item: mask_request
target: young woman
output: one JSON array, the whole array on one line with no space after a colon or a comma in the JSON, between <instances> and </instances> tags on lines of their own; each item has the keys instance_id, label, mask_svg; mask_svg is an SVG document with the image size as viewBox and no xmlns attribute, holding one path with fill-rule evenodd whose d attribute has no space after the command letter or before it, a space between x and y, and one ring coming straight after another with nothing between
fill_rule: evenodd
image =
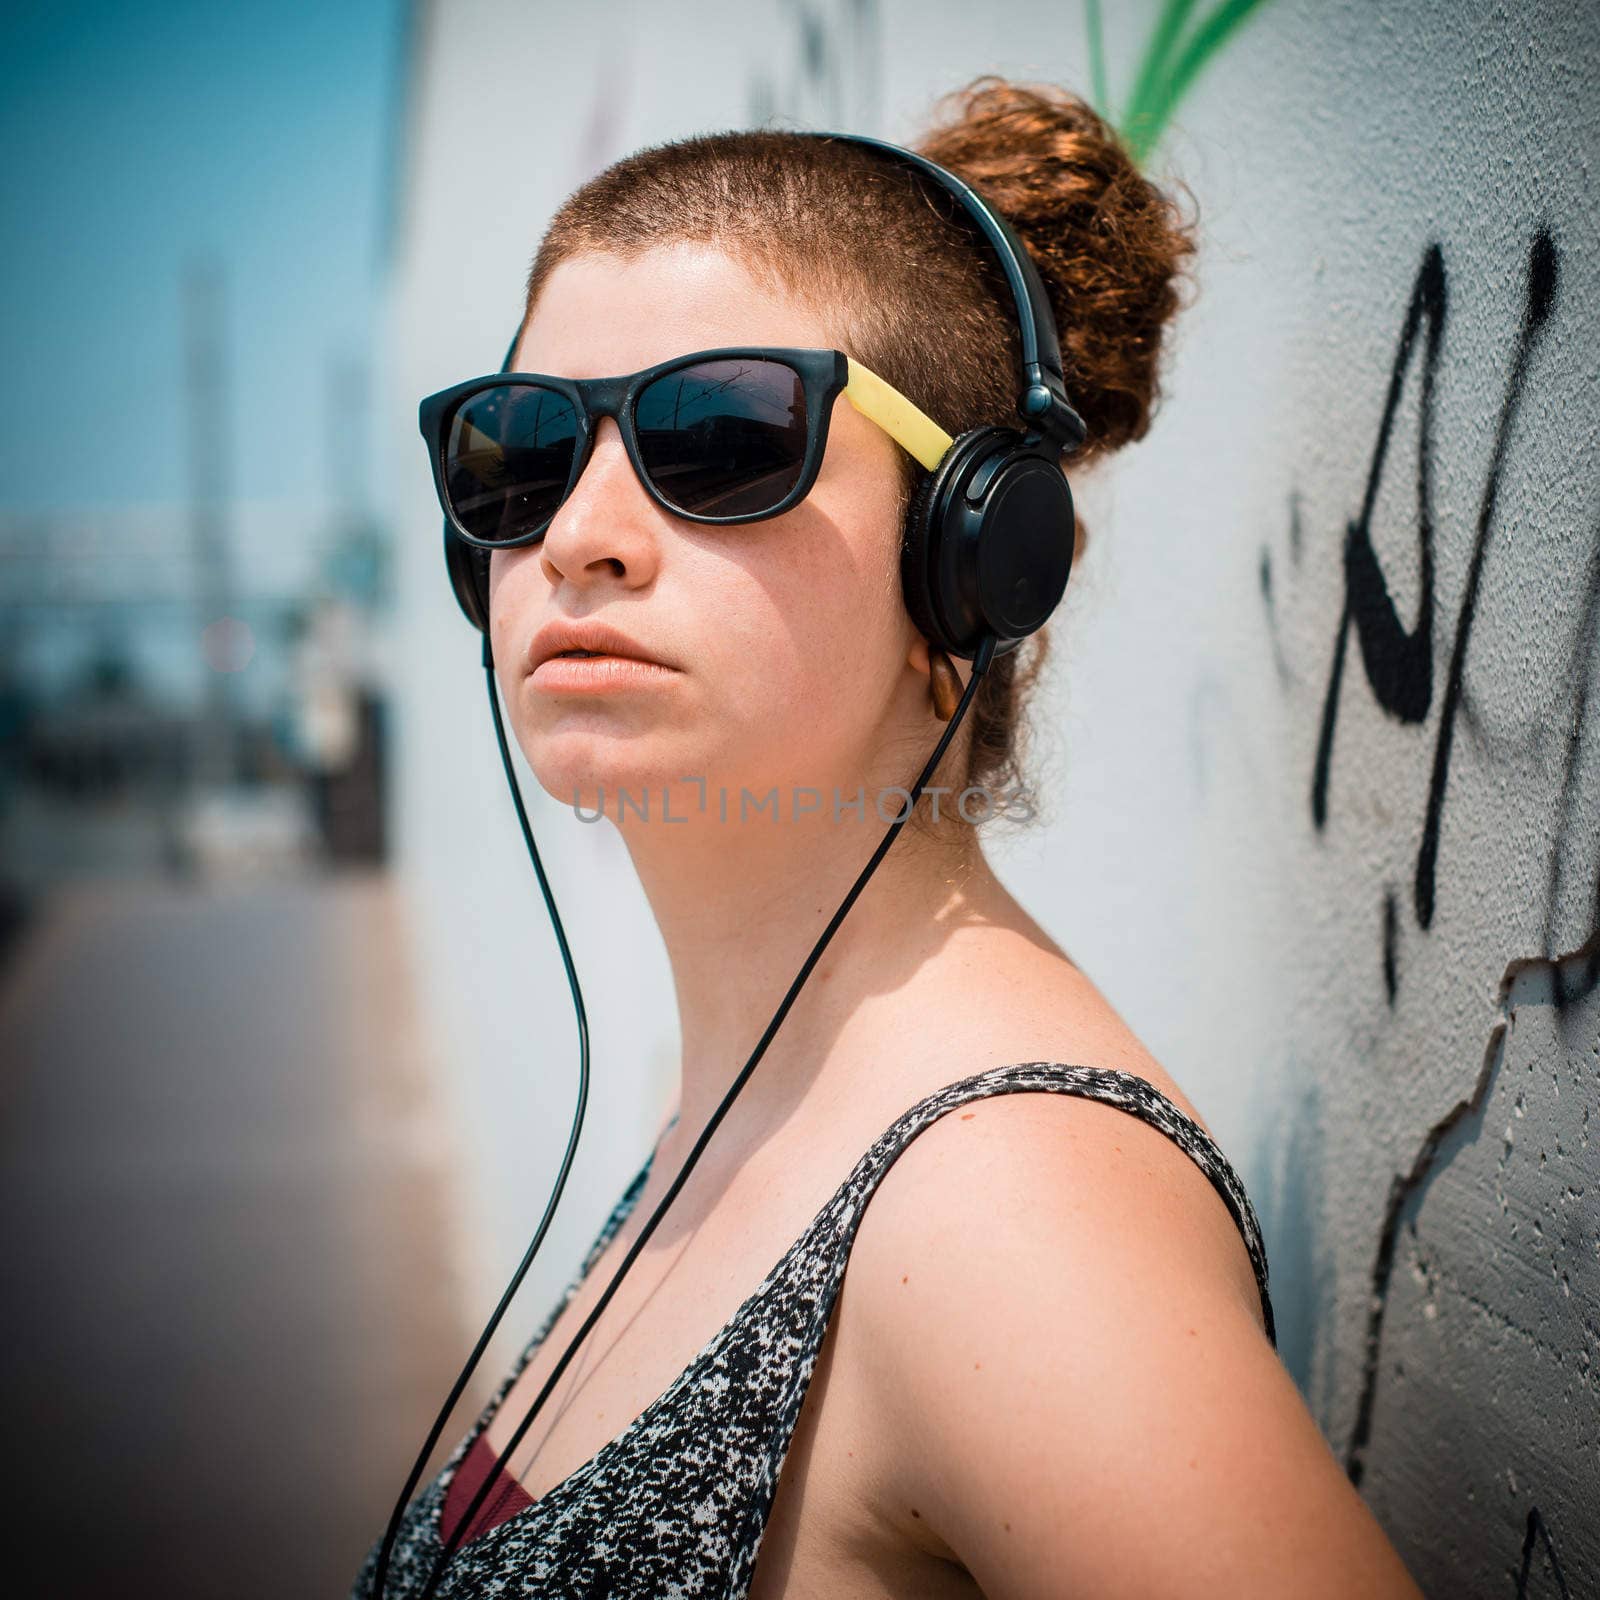
<instances>
[{"instance_id":1,"label":"young woman","mask_svg":"<svg viewBox=\"0 0 1600 1600\"><path fill-rule=\"evenodd\" d=\"M1018 315L979 232L911 169L844 142L762 131L706 137L637 153L578 190L556 216L533 264L512 371L581 380L633 373L727 348L842 352L911 403L895 415L834 399L819 473L799 503L764 520L714 525L673 515L660 494L700 468L682 413L722 384L750 384L750 364L680 366L630 417L682 451L643 481L615 416L601 417L583 470L536 540L491 555L487 637L514 735L545 790L619 825L670 952L682 1030L680 1103L565 1297L437 1480L410 1506L386 1563L370 1556L354 1593L437 1594L846 1597L1416 1596L1402 1564L1334 1459L1275 1352L1260 1235L1248 1199L1193 1104L1081 971L1002 886L985 860L975 822L1016 788L1022 703L1042 653L1042 633L987 665L931 788L843 923L683 1187L494 1479L492 1471L745 1062L807 955L937 742L972 664L929 649L901 592L901 531L920 480L916 412L949 433L1017 421ZM1089 426L1073 472L1146 431L1190 231L1093 112L1072 95L980 80L919 149L978 189L1019 231L1053 302L1070 396ZM808 379L788 371L747 402L797 427ZM552 390L537 426L571 426ZM506 515L508 500L483 468L484 497Z\"/></svg>"}]
</instances>

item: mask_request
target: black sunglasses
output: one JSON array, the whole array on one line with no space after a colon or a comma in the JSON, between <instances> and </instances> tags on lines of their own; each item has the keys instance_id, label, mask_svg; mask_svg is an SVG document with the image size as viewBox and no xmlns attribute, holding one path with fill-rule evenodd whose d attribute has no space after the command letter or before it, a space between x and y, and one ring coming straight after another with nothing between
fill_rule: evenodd
<instances>
[{"instance_id":1,"label":"black sunglasses","mask_svg":"<svg viewBox=\"0 0 1600 1600\"><path fill-rule=\"evenodd\" d=\"M842 351L785 348L722 348L683 355L629 376L575 380L544 375L505 372L473 379L423 399L418 423L429 450L438 497L454 532L479 548L506 548L537 542L576 485L587 461L600 416L616 419L630 462L650 498L674 515L703 524L740 524L777 516L802 501L815 482L823 457L833 402L840 393L931 470L949 447L951 437L894 388Z\"/></svg>"}]
</instances>

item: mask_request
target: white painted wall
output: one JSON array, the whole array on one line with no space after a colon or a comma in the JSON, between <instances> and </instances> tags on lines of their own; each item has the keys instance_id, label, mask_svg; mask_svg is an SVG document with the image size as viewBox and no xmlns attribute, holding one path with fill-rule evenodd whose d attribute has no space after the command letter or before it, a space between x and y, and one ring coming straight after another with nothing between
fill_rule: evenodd
<instances>
[{"instance_id":1,"label":"white painted wall","mask_svg":"<svg viewBox=\"0 0 1600 1600\"><path fill-rule=\"evenodd\" d=\"M1592 6L1415 4L1385 15L1352 0L1268 0L1186 100L1154 163L1195 189L1205 230L1197 301L1179 325L1166 406L1150 436L1079 491L1094 539L1055 624L1057 665L1037 715L1047 823L994 846L1004 872L1198 1102L1249 1186L1266 1230L1282 1353L1323 1428L1428 1593L1584 1594L1600 1588L1600 1118L1600 996L1582 960L1551 966L1600 930L1600 730L1600 632L1595 155L1600 28ZM573 185L637 145L764 115L910 138L935 95L986 69L1087 87L1082 11L1060 4L765 3L582 7L455 0L423 14L388 350L394 520L403 537L398 834L451 1071L485 1311L536 1222L566 1135L577 1060L565 986L497 764L475 644L444 583L438 514L413 418L421 394L499 363L543 221ZM525 788L590 1000L596 1078L584 1151L518 1326L542 1312L639 1159L669 1094L676 1034L664 955L615 834L579 824L528 779ZM1345 593L1345 527L1360 514L1408 304L1428 251L1444 296L1432 387L1433 623L1403 685L1432 663L1418 722L1382 710L1352 631L1338 697L1324 823L1312 819L1312 776ZM1399 621L1413 628L1421 599L1417 485L1425 328L1413 346L1368 527ZM1546 299L1509 417L1453 717L1445 713L1462 609L1539 237ZM1429 920L1413 889L1441 727L1453 727ZM1126 88L1156 11L1154 3L1107 8L1113 99Z\"/></svg>"}]
</instances>

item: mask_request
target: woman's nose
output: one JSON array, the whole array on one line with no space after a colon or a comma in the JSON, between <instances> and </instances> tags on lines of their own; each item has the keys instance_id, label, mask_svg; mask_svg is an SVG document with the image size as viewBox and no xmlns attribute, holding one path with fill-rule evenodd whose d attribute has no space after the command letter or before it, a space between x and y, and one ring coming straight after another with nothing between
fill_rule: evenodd
<instances>
[{"instance_id":1,"label":"woman's nose","mask_svg":"<svg viewBox=\"0 0 1600 1600\"><path fill-rule=\"evenodd\" d=\"M638 587L653 577L658 551L655 529L660 515L635 475L615 419L607 417L600 419L588 459L575 486L548 527L539 547L541 566L552 584L565 580L584 586L604 573L625 579L627 587Z\"/></svg>"}]
</instances>

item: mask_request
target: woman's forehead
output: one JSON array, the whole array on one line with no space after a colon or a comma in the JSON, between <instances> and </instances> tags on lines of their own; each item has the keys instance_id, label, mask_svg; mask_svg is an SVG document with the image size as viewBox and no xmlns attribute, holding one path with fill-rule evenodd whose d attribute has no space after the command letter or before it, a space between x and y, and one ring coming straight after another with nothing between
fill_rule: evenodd
<instances>
[{"instance_id":1,"label":"woman's forehead","mask_svg":"<svg viewBox=\"0 0 1600 1600\"><path fill-rule=\"evenodd\" d=\"M816 309L757 279L740 262L710 245L678 242L626 257L608 253L586 253L563 260L547 277L513 359L513 369L574 378L612 376L637 371L687 352L724 346L835 347L837 336Z\"/></svg>"}]
</instances>

